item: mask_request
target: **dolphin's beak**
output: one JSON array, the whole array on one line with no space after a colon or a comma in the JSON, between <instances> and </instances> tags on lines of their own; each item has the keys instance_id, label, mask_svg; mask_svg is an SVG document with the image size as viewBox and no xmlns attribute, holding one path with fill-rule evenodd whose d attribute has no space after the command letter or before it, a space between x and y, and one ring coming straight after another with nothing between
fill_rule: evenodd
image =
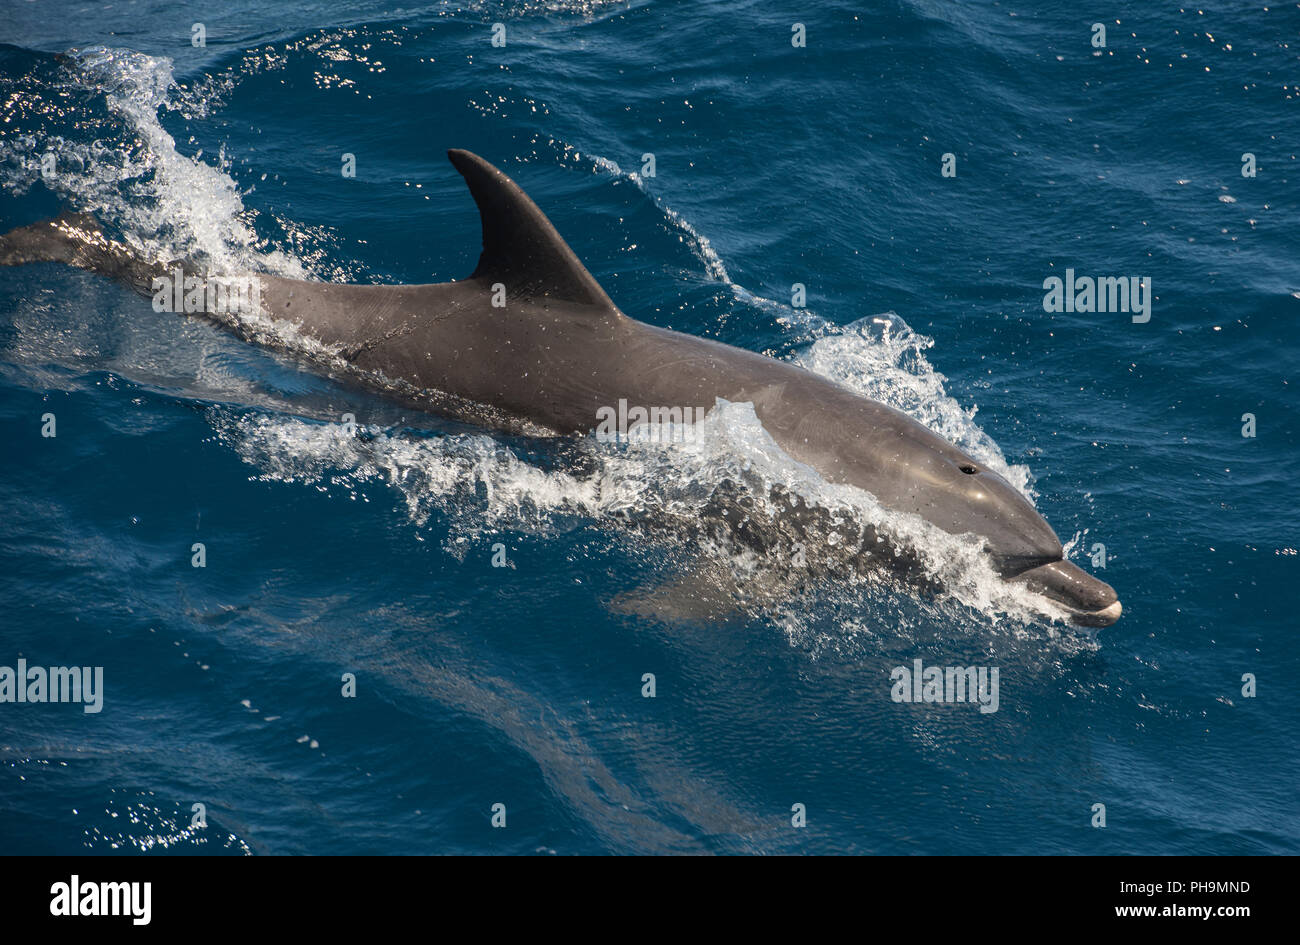
<instances>
[{"instance_id":1,"label":"dolphin's beak","mask_svg":"<svg viewBox=\"0 0 1300 945\"><path fill-rule=\"evenodd\" d=\"M1058 560L1032 568L1015 576L1013 580L1024 582L1030 588L1063 605L1071 612L1070 622L1081 626L1102 627L1111 625L1121 616L1122 608L1115 591L1110 585L1094 577L1069 561Z\"/></svg>"}]
</instances>

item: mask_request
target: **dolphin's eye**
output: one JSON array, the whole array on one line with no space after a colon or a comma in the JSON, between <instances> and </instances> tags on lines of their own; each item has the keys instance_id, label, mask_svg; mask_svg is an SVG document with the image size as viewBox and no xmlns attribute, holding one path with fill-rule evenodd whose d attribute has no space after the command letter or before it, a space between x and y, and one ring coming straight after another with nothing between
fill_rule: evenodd
<instances>
[{"instance_id":1,"label":"dolphin's eye","mask_svg":"<svg viewBox=\"0 0 1300 945\"><path fill-rule=\"evenodd\" d=\"M974 465L968 464L964 464L958 467L964 474L974 474L978 472L978 470Z\"/></svg>"}]
</instances>

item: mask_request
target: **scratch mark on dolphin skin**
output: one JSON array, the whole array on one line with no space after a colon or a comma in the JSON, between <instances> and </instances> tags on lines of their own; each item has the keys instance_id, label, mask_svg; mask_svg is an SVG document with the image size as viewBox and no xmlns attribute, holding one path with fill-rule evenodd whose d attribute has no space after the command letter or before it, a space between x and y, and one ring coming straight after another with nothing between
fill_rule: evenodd
<instances>
[{"instance_id":1,"label":"scratch mark on dolphin skin","mask_svg":"<svg viewBox=\"0 0 1300 945\"><path fill-rule=\"evenodd\" d=\"M351 348L344 349L342 353L344 358L350 361L354 361L361 355L372 351L387 342L399 337L411 334L415 329L408 321L393 328L376 338L361 343Z\"/></svg>"}]
</instances>

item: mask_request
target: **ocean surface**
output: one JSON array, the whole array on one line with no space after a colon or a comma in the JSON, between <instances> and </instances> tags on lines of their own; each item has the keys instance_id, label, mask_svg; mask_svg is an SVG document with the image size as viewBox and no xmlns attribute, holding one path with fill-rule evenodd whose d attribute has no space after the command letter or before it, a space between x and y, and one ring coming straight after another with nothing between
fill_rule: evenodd
<instances>
[{"instance_id":1,"label":"ocean surface","mask_svg":"<svg viewBox=\"0 0 1300 945\"><path fill-rule=\"evenodd\" d=\"M74 704L0 703L0 853L397 854L449 853L1268 854L1300 852L1300 588L1296 368L1300 360L1300 6L1107 4L1104 40L1076 3L830 2L582 2L177 4L4 1L0 17L0 231L76 208L155 255L327 281L419 283L465 277L480 252L480 218L445 149L476 151L521 183L625 313L642 320L796 361L915 416L1009 479L1052 524L1075 562L1117 588L1125 614L1113 627L1083 631L1037 611L998 581L968 541L946 541L791 462L741 403L711 413L708 448L666 450L496 434L407 409L333 378L306 355L257 347L208 322L165 313L111 280L50 263L0 271L0 665L103 667L102 712ZM744 544L693 526L712 498L738 487L761 517L773 482L855 521L882 521L913 543L939 590L823 565L834 549L815 548L799 581ZM893 701L890 671L924 665L998 668L999 707ZM1151 279L1151 313L1046 311L1044 281L1075 274ZM710 587L734 606L702 607Z\"/></svg>"}]
</instances>

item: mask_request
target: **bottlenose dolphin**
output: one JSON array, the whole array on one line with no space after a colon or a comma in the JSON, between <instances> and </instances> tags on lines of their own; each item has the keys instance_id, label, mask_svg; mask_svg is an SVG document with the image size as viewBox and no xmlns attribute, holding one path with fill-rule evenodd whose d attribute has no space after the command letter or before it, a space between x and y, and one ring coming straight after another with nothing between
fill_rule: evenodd
<instances>
[{"instance_id":1,"label":"bottlenose dolphin","mask_svg":"<svg viewBox=\"0 0 1300 945\"><path fill-rule=\"evenodd\" d=\"M587 434L597 427L597 418L621 402L645 407L684 408L684 423L707 412L719 400L751 404L766 431L790 457L816 470L827 481L865 489L887 508L919 516L948 533L980 535L1001 577L1023 583L1065 608L1077 625L1106 626L1117 620L1122 610L1114 589L1066 560L1057 534L1012 485L903 412L869 399L800 367L753 352L638 322L620 311L533 201L505 174L469 151L451 150L447 155L466 181L481 214L483 249L476 268L465 280L427 285L359 285L307 282L260 274L260 311L333 349L365 374L386 379L385 393L427 406L429 396L449 412L504 421L512 419L558 434ZM0 236L0 264L59 261L116 277L149 296L175 265L149 262L126 244L108 238L92 216L72 213ZM206 314L246 332L239 320L201 309Z\"/></svg>"}]
</instances>

